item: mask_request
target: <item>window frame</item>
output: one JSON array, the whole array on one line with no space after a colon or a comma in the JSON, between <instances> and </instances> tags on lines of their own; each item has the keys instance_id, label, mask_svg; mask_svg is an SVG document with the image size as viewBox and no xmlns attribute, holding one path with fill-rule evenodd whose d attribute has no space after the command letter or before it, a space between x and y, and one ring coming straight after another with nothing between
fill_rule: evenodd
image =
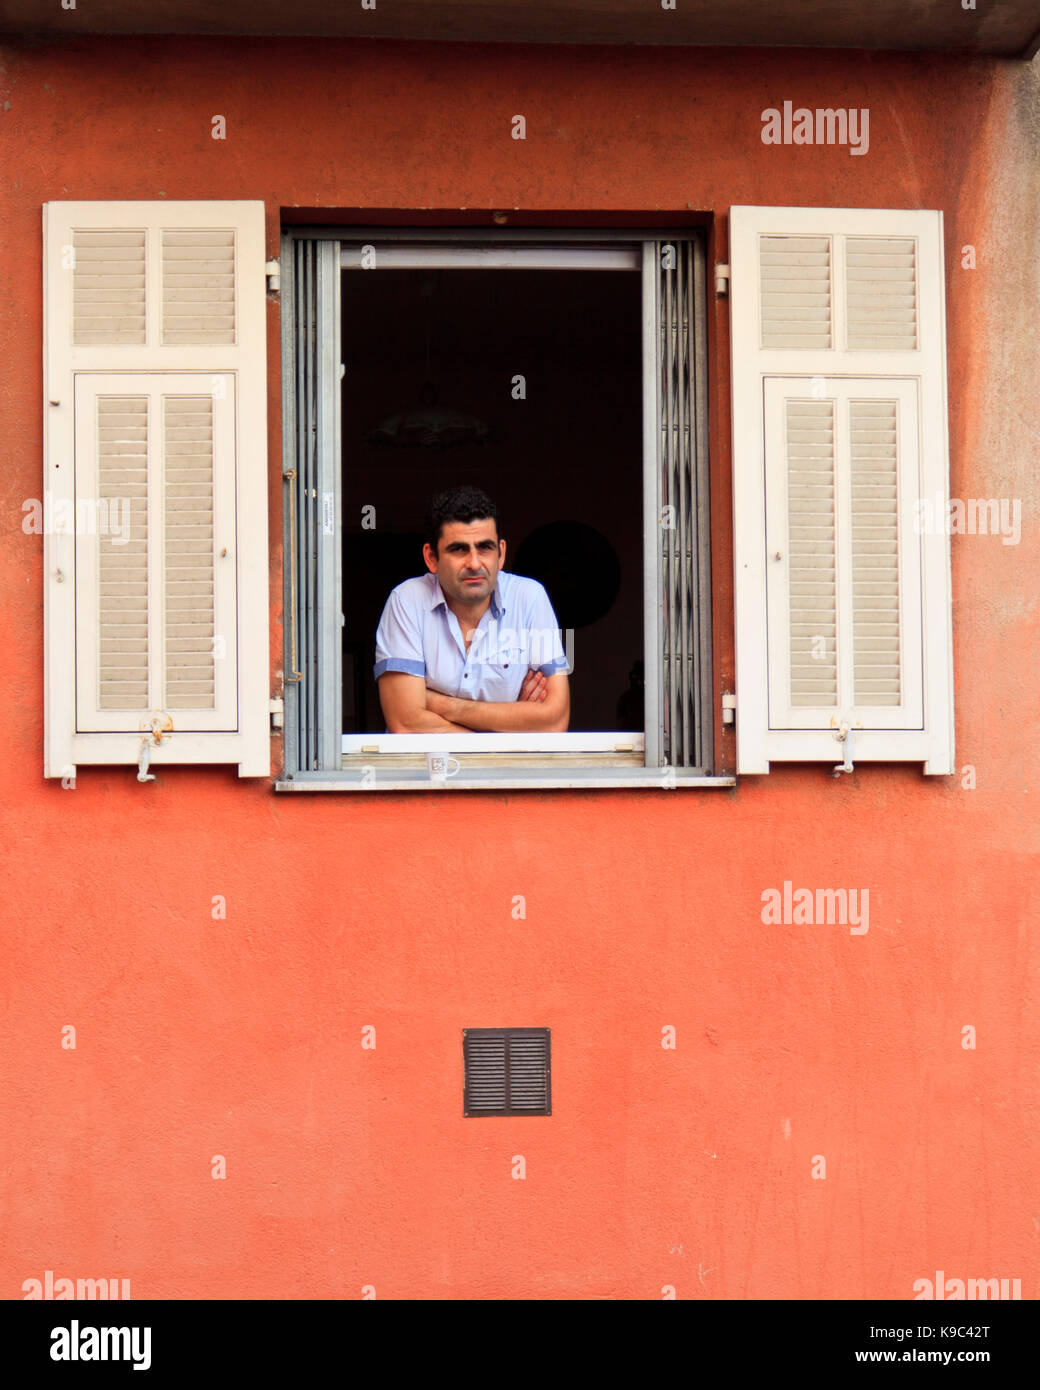
<instances>
[{"instance_id":1,"label":"window frame","mask_svg":"<svg viewBox=\"0 0 1040 1390\"><path fill-rule=\"evenodd\" d=\"M666 720L662 650L664 611L661 506L663 453L676 447L663 440L662 398L665 393L669 441L684 429L662 371L665 337L660 269L661 247L690 242L689 265L698 264L701 283L695 330L692 288L688 307L669 304L696 343L683 367L690 385L678 397L696 424L685 432L703 506L700 549L708 550L707 361L706 229L696 227L672 229L520 229L322 226L284 228L282 243L283 479L289 482L282 514L288 541L304 536L291 504L296 475L297 440L305 437L299 421L297 341L304 321L295 291L301 243L320 243L309 291L326 328L314 332L318 373L316 420L309 421L320 457L313 474L334 489L336 543L314 579L326 602L316 626L331 656L322 682L320 750L302 723L301 679L295 663L295 558L285 544L285 766L276 790L431 790L424 756L431 752L461 754L459 772L446 784L453 789L548 789L554 787L620 787L733 786L734 776L713 776L708 768L663 762ZM645 709L658 711L639 734L611 731L530 736L545 746L517 750L515 736L494 734L340 735L337 760L332 733L341 722L342 674L339 668L339 622L330 622L331 583L340 594L341 491L330 470L342 461L339 413L340 304L336 275L345 269L358 269L364 245L376 246L380 265L400 269L449 264L457 268L506 268L520 261L531 268L609 270L640 274L642 283L643 491L643 580ZM701 585L696 618L699 746L714 757L711 556L701 559ZM595 752L587 747L590 737L604 745Z\"/></svg>"}]
</instances>

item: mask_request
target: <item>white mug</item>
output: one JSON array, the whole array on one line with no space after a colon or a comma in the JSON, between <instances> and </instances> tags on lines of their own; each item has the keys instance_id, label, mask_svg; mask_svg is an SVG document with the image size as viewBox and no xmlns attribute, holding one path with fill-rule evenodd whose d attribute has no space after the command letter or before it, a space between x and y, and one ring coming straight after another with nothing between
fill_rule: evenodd
<instances>
[{"instance_id":1,"label":"white mug","mask_svg":"<svg viewBox=\"0 0 1040 1390\"><path fill-rule=\"evenodd\" d=\"M446 754L434 753L427 753L427 767L429 779L434 783L443 784L451 777L458 773L460 766L458 759ZM451 763L454 767L448 767Z\"/></svg>"}]
</instances>

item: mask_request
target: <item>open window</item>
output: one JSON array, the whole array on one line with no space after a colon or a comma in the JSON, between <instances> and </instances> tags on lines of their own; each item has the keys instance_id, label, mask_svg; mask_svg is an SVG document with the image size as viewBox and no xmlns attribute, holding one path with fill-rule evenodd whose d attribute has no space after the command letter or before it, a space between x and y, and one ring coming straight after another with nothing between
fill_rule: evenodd
<instances>
[{"instance_id":1,"label":"open window","mask_svg":"<svg viewBox=\"0 0 1040 1390\"><path fill-rule=\"evenodd\" d=\"M605 233L454 233L324 229L286 234L282 262L286 506L286 787L429 788L428 753L447 753L459 764L454 787L730 784L712 777L710 578L705 360L706 310L704 239L693 231L668 241ZM505 569L540 580L554 605L570 667L571 718L568 732L547 734L387 734L373 674L375 632L384 603L396 584L424 572L424 516L433 493L467 482L494 497L507 550Z\"/></svg>"}]
</instances>

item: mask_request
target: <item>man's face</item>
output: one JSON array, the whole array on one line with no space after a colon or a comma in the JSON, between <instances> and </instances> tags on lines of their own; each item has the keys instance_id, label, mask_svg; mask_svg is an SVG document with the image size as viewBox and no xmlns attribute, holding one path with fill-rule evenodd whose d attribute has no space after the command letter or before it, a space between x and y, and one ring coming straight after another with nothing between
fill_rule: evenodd
<instances>
[{"instance_id":1,"label":"man's face","mask_svg":"<svg viewBox=\"0 0 1040 1390\"><path fill-rule=\"evenodd\" d=\"M457 521L448 522L443 525L436 555L428 543L424 547L424 556L429 570L436 574L446 598L466 604L479 604L488 599L495 587L499 571L505 559L505 541L498 539L495 521L488 519L465 523Z\"/></svg>"}]
</instances>

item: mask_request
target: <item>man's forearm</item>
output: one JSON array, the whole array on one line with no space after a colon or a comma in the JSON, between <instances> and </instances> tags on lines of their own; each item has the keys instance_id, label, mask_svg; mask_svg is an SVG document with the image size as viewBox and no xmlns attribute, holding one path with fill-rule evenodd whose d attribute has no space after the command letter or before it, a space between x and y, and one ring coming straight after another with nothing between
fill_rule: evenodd
<instances>
[{"instance_id":1,"label":"man's forearm","mask_svg":"<svg viewBox=\"0 0 1040 1390\"><path fill-rule=\"evenodd\" d=\"M499 702L476 701L458 697L444 696L437 702L445 718L455 726L461 725L466 731L489 732L551 731L559 723L560 715L553 707L544 702L527 701Z\"/></svg>"},{"instance_id":2,"label":"man's forearm","mask_svg":"<svg viewBox=\"0 0 1040 1390\"><path fill-rule=\"evenodd\" d=\"M397 729L390 732L429 733L464 733L473 731L468 727L458 723L454 723L442 717L430 709L422 709L409 718L407 729Z\"/></svg>"}]
</instances>

